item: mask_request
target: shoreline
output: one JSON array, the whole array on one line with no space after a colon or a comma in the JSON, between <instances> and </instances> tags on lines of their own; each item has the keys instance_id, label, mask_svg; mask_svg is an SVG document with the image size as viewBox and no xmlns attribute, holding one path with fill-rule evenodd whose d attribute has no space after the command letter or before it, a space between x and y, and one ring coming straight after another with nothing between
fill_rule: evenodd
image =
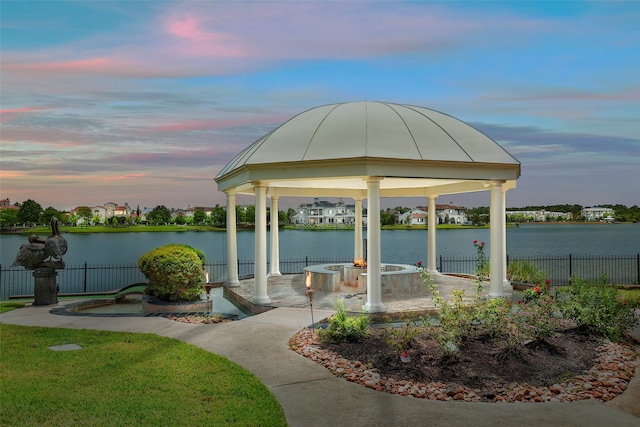
<instances>
[{"instance_id":1,"label":"shoreline","mask_svg":"<svg viewBox=\"0 0 640 427\"><path fill-rule=\"evenodd\" d=\"M182 226L170 225L164 226L146 225L144 226L114 227L98 226L88 228L77 226L65 226L60 228L62 233L77 234L111 233L163 232L226 232L226 228L207 226ZM606 225L613 226L623 224L636 224L632 222L592 222L570 221L556 221L554 222L531 222L507 223L505 228L517 228L523 225L545 226L550 225ZM29 228L18 228L10 230L0 230L0 235L21 235L38 234L47 235L51 232L48 226L38 226ZM315 232L332 231L352 231L355 227L304 227L280 226L280 230L294 230ZM490 229L489 225L473 225L439 224L436 230ZM383 226L382 230L396 231L394 230L428 230L428 227L422 225L414 226L396 224L391 226ZM238 226L237 231L254 231L254 227Z\"/></svg>"}]
</instances>

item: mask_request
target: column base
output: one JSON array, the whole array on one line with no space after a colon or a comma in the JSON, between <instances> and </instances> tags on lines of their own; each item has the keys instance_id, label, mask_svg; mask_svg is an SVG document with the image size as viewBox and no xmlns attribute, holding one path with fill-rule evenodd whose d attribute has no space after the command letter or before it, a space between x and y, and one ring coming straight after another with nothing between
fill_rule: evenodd
<instances>
[{"instance_id":1,"label":"column base","mask_svg":"<svg viewBox=\"0 0 640 427\"><path fill-rule=\"evenodd\" d=\"M283 275L278 271L279 272L273 272L269 273L267 277L275 277Z\"/></svg>"},{"instance_id":2,"label":"column base","mask_svg":"<svg viewBox=\"0 0 640 427\"><path fill-rule=\"evenodd\" d=\"M251 300L251 302L257 305L262 305L269 304L271 303L271 299L267 296L253 296Z\"/></svg>"},{"instance_id":3,"label":"column base","mask_svg":"<svg viewBox=\"0 0 640 427\"><path fill-rule=\"evenodd\" d=\"M428 268L427 272L431 275L437 275L442 274L437 270L429 270Z\"/></svg>"},{"instance_id":4,"label":"column base","mask_svg":"<svg viewBox=\"0 0 640 427\"><path fill-rule=\"evenodd\" d=\"M489 292L488 297L488 298L493 299L497 298L501 298L505 297L504 293L502 292Z\"/></svg>"},{"instance_id":5,"label":"column base","mask_svg":"<svg viewBox=\"0 0 640 427\"><path fill-rule=\"evenodd\" d=\"M365 302L364 308L365 312L370 313L379 313L386 312L387 310L386 306L382 303L371 303L367 302L366 304Z\"/></svg>"},{"instance_id":6,"label":"column base","mask_svg":"<svg viewBox=\"0 0 640 427\"><path fill-rule=\"evenodd\" d=\"M226 281L225 284L226 287L238 287L239 285L239 281L235 280L236 281Z\"/></svg>"}]
</instances>

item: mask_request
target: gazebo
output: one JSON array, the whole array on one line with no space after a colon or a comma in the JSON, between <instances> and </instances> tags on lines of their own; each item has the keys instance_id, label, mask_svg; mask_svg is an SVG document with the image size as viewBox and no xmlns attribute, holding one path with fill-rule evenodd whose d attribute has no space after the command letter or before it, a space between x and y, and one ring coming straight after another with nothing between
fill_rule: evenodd
<instances>
[{"instance_id":1,"label":"gazebo","mask_svg":"<svg viewBox=\"0 0 640 427\"><path fill-rule=\"evenodd\" d=\"M238 285L236 221L236 194L255 195L255 270L253 304L267 304L271 302L267 292L267 276L280 275L278 226L271 227L271 248L270 271L267 273L267 229L266 212L267 196L271 201L271 224L278 224L278 199L283 196L306 197L338 197L354 199L357 214L354 235L354 259L363 257L362 202L366 197L368 210L367 245L367 301L364 308L368 312L386 312L381 296L380 197L423 197L429 200L427 270L436 274L436 197L443 195L490 190L490 297L502 296L506 277L505 192L514 187L520 173L520 163L497 143L473 127L451 116L427 108L383 102L361 101L320 106L301 113L247 147L221 170L214 180L227 197L227 285Z\"/></svg>"}]
</instances>

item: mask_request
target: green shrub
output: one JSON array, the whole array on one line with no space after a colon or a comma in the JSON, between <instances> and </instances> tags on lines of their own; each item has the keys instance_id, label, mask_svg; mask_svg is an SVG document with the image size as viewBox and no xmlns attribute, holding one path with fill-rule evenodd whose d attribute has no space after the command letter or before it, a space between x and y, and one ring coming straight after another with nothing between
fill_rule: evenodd
<instances>
[{"instance_id":1,"label":"green shrub","mask_svg":"<svg viewBox=\"0 0 640 427\"><path fill-rule=\"evenodd\" d=\"M618 290L614 287L603 284L588 283L578 278L573 278L571 286L561 290L560 307L564 317L574 320L578 326L594 333L600 334L613 341L620 341L627 330L638 324L639 320L634 311L637 305L635 301L626 300L619 298Z\"/></svg>"},{"instance_id":2,"label":"green shrub","mask_svg":"<svg viewBox=\"0 0 640 427\"><path fill-rule=\"evenodd\" d=\"M511 261L507 267L507 276L511 281L523 283L534 284L543 283L547 276L545 272L536 266L526 261L519 261Z\"/></svg>"},{"instance_id":3,"label":"green shrub","mask_svg":"<svg viewBox=\"0 0 640 427\"><path fill-rule=\"evenodd\" d=\"M362 308L358 316L349 316L345 308L343 299L339 299L333 304L336 312L329 320L329 325L327 329L319 330L319 336L322 341L327 342L355 342L368 336L369 320Z\"/></svg>"},{"instance_id":4,"label":"green shrub","mask_svg":"<svg viewBox=\"0 0 640 427\"><path fill-rule=\"evenodd\" d=\"M192 301L199 300L205 291L204 284L205 280L204 271L204 256L202 252L190 246L177 244L169 244L155 249L145 254L139 259L138 266L150 282L144 291L148 295L166 301Z\"/></svg>"},{"instance_id":5,"label":"green shrub","mask_svg":"<svg viewBox=\"0 0 640 427\"><path fill-rule=\"evenodd\" d=\"M400 353L406 350L409 345L417 336L419 332L419 328L411 318L407 316L401 326L397 327L394 327L390 325L386 326L384 330L383 336L387 344L392 347ZM387 322L389 323L391 319L387 317Z\"/></svg>"}]
</instances>

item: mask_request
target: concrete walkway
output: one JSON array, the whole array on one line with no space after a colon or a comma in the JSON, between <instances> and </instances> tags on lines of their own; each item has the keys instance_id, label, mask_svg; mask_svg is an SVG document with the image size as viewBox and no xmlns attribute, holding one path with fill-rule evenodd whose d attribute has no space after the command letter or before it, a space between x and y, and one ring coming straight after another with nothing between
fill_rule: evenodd
<instances>
[{"instance_id":1,"label":"concrete walkway","mask_svg":"<svg viewBox=\"0 0 640 427\"><path fill-rule=\"evenodd\" d=\"M290 426L411 426L415 425L454 426L640 426L640 418L629 414L640 406L640 375L636 375L623 395L606 404L594 401L585 401L570 403L508 404L453 402L441 402L377 392L333 376L324 368L290 350L288 346L289 337L310 324L309 308L281 307L243 320L213 325L196 325L177 322L157 317L92 317L52 315L49 307L29 306L0 315L0 322L20 325L151 333L174 338L194 345L232 360L255 374L265 383L280 402ZM314 309L315 321L333 314L330 310ZM640 341L640 327L633 332ZM75 301L64 301L57 305L67 305Z\"/></svg>"}]
</instances>

